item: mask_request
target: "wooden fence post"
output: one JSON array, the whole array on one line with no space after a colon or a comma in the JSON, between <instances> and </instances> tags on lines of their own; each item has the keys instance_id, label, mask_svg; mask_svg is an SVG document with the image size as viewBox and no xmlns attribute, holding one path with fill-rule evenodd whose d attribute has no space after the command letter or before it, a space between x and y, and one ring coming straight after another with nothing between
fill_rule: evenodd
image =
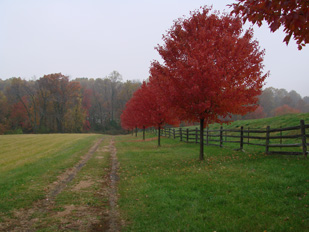
<instances>
[{"instance_id":1,"label":"wooden fence post","mask_svg":"<svg viewBox=\"0 0 309 232\"><path fill-rule=\"evenodd\" d=\"M158 132L158 145L160 148L161 144L161 129L159 125Z\"/></svg>"},{"instance_id":2,"label":"wooden fence post","mask_svg":"<svg viewBox=\"0 0 309 232\"><path fill-rule=\"evenodd\" d=\"M243 132L243 126L241 126L240 137L240 150L243 150L243 136L244 132L243 134L244 130Z\"/></svg>"},{"instance_id":3,"label":"wooden fence post","mask_svg":"<svg viewBox=\"0 0 309 232\"><path fill-rule=\"evenodd\" d=\"M307 151L306 136L306 131L305 124L304 120L301 120L300 123L301 128L302 142L302 146L303 154L306 158L307 156Z\"/></svg>"},{"instance_id":4,"label":"wooden fence post","mask_svg":"<svg viewBox=\"0 0 309 232\"><path fill-rule=\"evenodd\" d=\"M223 128L221 125L220 130L220 147L222 147L223 141Z\"/></svg>"},{"instance_id":5,"label":"wooden fence post","mask_svg":"<svg viewBox=\"0 0 309 232\"><path fill-rule=\"evenodd\" d=\"M280 133L280 145L282 145L282 126L280 126L280 130L281 128ZM283 147L280 147L280 151L282 148Z\"/></svg>"},{"instance_id":6,"label":"wooden fence post","mask_svg":"<svg viewBox=\"0 0 309 232\"><path fill-rule=\"evenodd\" d=\"M175 140L175 129L173 129L173 137Z\"/></svg>"},{"instance_id":7,"label":"wooden fence post","mask_svg":"<svg viewBox=\"0 0 309 232\"><path fill-rule=\"evenodd\" d=\"M207 127L206 132L206 145L210 144L209 143L208 139L209 137L209 127Z\"/></svg>"},{"instance_id":8,"label":"wooden fence post","mask_svg":"<svg viewBox=\"0 0 309 232\"><path fill-rule=\"evenodd\" d=\"M248 136L247 141L249 146L249 141L250 131L250 127L248 127Z\"/></svg>"},{"instance_id":9,"label":"wooden fence post","mask_svg":"<svg viewBox=\"0 0 309 232\"><path fill-rule=\"evenodd\" d=\"M182 128L180 128L180 141L182 141Z\"/></svg>"},{"instance_id":10,"label":"wooden fence post","mask_svg":"<svg viewBox=\"0 0 309 232\"><path fill-rule=\"evenodd\" d=\"M269 152L269 144L270 130L270 126L267 126L266 133L266 142L265 147L266 145L265 151L267 155Z\"/></svg>"},{"instance_id":11,"label":"wooden fence post","mask_svg":"<svg viewBox=\"0 0 309 232\"><path fill-rule=\"evenodd\" d=\"M186 138L187 144L189 141L189 129L187 127L186 134L187 137Z\"/></svg>"},{"instance_id":12,"label":"wooden fence post","mask_svg":"<svg viewBox=\"0 0 309 232\"><path fill-rule=\"evenodd\" d=\"M195 128L195 142L198 143L198 128Z\"/></svg>"}]
</instances>

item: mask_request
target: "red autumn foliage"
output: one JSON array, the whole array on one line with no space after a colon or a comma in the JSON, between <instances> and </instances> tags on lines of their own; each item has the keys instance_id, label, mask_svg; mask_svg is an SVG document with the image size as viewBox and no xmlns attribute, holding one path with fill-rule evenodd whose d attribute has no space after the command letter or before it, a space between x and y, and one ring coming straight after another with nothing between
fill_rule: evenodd
<instances>
[{"instance_id":1,"label":"red autumn foliage","mask_svg":"<svg viewBox=\"0 0 309 232\"><path fill-rule=\"evenodd\" d=\"M138 97L136 97L137 90L134 94L132 98L127 102L124 110L121 115L121 125L123 129L132 130L135 128L141 128L144 126L146 127L145 123L147 123L146 119L145 121L142 115L143 113L139 104L139 100Z\"/></svg>"},{"instance_id":2,"label":"red autumn foliage","mask_svg":"<svg viewBox=\"0 0 309 232\"><path fill-rule=\"evenodd\" d=\"M173 113L172 115L172 111L167 110L165 105L161 103L162 96L158 95L155 81L152 81L147 84L144 82L138 90L134 93L132 98L127 104L125 109L122 115L121 114L122 127L126 129L131 129L135 127L142 128L146 128L151 126L156 128L160 130L164 124L168 123L169 124L175 125L179 122ZM160 137L158 137L158 144L160 147Z\"/></svg>"},{"instance_id":3,"label":"red autumn foliage","mask_svg":"<svg viewBox=\"0 0 309 232\"><path fill-rule=\"evenodd\" d=\"M242 16L244 21L248 20L253 23L257 23L258 26L261 26L264 19L268 24L272 32L275 32L279 27L283 26L286 37L284 38L284 42L289 43L291 37L293 36L296 41L298 45L298 49L301 50L309 41L309 0L298 0L294 1L288 0L238 0L238 2L231 5L233 9L232 13Z\"/></svg>"},{"instance_id":4,"label":"red autumn foliage","mask_svg":"<svg viewBox=\"0 0 309 232\"><path fill-rule=\"evenodd\" d=\"M301 113L301 111L297 109L291 107L285 104L285 105L278 107L274 110L274 115L277 116L288 114L294 114Z\"/></svg>"},{"instance_id":5,"label":"red autumn foliage","mask_svg":"<svg viewBox=\"0 0 309 232\"><path fill-rule=\"evenodd\" d=\"M163 66L157 62L153 62L152 67L163 75L159 77L165 84L165 95L168 95L170 105L174 106L176 111L180 112L181 119L194 122L200 121L202 134L204 126L210 123L217 122L222 122L233 114L245 114L256 109L257 97L260 93L264 81L267 75L262 73L263 66L262 64L264 52L260 50L257 40L253 40L253 33L252 28L243 32L242 27L243 25L241 19L227 14L219 15L219 12L212 13L210 8L205 7L191 13L191 17L177 20L172 27L164 37L164 45L156 47L164 62ZM200 159L203 159L203 146L201 142Z\"/></svg>"},{"instance_id":6,"label":"red autumn foliage","mask_svg":"<svg viewBox=\"0 0 309 232\"><path fill-rule=\"evenodd\" d=\"M29 121L29 119L26 108L22 102L27 102L26 97L24 97L21 99L23 100L16 103L12 106L11 111L10 118L13 124L14 124L13 127L15 129L21 128L25 129L30 130L29 128L31 127Z\"/></svg>"}]
</instances>

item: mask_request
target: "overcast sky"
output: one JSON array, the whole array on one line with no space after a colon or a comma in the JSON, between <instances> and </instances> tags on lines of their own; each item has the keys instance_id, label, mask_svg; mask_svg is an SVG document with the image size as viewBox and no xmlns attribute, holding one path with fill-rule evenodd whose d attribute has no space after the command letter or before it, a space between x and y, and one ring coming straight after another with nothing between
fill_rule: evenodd
<instances>
[{"instance_id":1,"label":"overcast sky","mask_svg":"<svg viewBox=\"0 0 309 232\"><path fill-rule=\"evenodd\" d=\"M46 74L61 72L73 79L78 77L103 78L116 69L122 76L124 80L142 80L147 79L150 64L153 59L161 60L154 47L158 44L162 44L162 36L172 25L174 20L184 15L188 16L190 11L194 10L204 5L213 5L213 9L230 11L226 5L236 2L233 0L137 0L26 0L0 0L0 79L5 79L13 77L21 77L27 79L35 77L39 78ZM266 49L265 63L265 71L270 71L270 76L266 81L266 87L284 88L288 90L295 90L303 96L309 96L309 45L302 50L298 50L295 42L291 41L288 47L282 42L285 36L283 32L270 33L269 27L265 24L260 28L254 26L255 38L259 41L261 48Z\"/></svg>"}]
</instances>

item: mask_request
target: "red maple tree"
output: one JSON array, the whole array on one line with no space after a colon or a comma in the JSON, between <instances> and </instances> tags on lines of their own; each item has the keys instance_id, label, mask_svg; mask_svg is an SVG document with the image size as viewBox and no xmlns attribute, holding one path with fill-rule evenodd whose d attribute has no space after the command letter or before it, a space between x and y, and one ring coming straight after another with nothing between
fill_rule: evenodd
<instances>
[{"instance_id":1,"label":"red maple tree","mask_svg":"<svg viewBox=\"0 0 309 232\"><path fill-rule=\"evenodd\" d=\"M121 119L121 125L123 129L127 130L131 130L133 131L137 126L138 121L135 116L136 116L134 112L134 104L132 98L131 99L131 100L127 102L125 108L122 113L120 117Z\"/></svg>"},{"instance_id":2,"label":"red maple tree","mask_svg":"<svg viewBox=\"0 0 309 232\"><path fill-rule=\"evenodd\" d=\"M257 23L258 26L261 26L264 19L268 24L271 31L274 32L282 25L287 36L284 38L284 42L289 43L291 37L293 36L296 41L298 45L298 49L301 50L309 41L309 0L298 0L294 1L288 0L238 0L238 3L232 4L233 10L231 13L234 13L243 17L244 22L248 20L253 23Z\"/></svg>"},{"instance_id":3,"label":"red maple tree","mask_svg":"<svg viewBox=\"0 0 309 232\"><path fill-rule=\"evenodd\" d=\"M143 85L136 91L134 93L131 99L127 102L124 110L121 116L121 122L122 128L130 130L134 130L134 127L136 130L136 134L137 132L137 128L143 129L143 132L145 132L145 128L149 127L150 116L147 112L147 106L143 100L145 93L143 86L147 85L144 82ZM145 133L142 134L145 135Z\"/></svg>"},{"instance_id":4,"label":"red maple tree","mask_svg":"<svg viewBox=\"0 0 309 232\"><path fill-rule=\"evenodd\" d=\"M160 146L160 128L167 123L173 125L177 125L178 121L176 116L171 111L167 110L165 104L162 104L161 99L162 101L163 96L158 95L158 90L154 78L151 79L153 80L148 83L144 82L141 86L133 95L133 96L127 104L125 109L122 115L121 114L122 125L125 129L133 126L144 129L148 127L154 127L158 129L158 146Z\"/></svg>"},{"instance_id":5,"label":"red maple tree","mask_svg":"<svg viewBox=\"0 0 309 232\"><path fill-rule=\"evenodd\" d=\"M180 113L181 119L195 122L200 121L200 138L203 137L203 128L210 123L219 122L225 122L222 120L234 114L244 114L255 109L257 101L257 97L261 92L264 80L267 75L262 73L263 66L262 64L264 53L260 49L257 41L252 39L253 33L252 29L244 31L242 29L243 24L240 18L225 14L219 15L218 12L211 13L211 8L204 7L199 10L192 12L190 17L177 20L167 34L163 37L164 45L156 47L164 62L162 65L157 62L153 62L153 66L157 71L163 73L160 77L165 83L165 92L169 99L169 104L175 107L174 109ZM203 150L203 140L201 138L200 148L200 160L204 159Z\"/></svg>"}]
</instances>

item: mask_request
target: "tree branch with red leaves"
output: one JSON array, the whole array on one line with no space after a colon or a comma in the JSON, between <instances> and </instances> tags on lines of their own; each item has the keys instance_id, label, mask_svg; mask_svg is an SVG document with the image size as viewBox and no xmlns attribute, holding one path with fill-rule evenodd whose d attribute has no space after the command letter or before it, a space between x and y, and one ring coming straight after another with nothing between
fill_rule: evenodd
<instances>
[{"instance_id":1,"label":"tree branch with red leaves","mask_svg":"<svg viewBox=\"0 0 309 232\"><path fill-rule=\"evenodd\" d=\"M263 21L267 22L272 32L275 32L278 28L282 26L284 31L286 35L283 41L288 45L289 41L292 36L298 45L298 49L301 50L305 45L309 43L309 0L242 0L238 0L238 2L230 5L229 6L233 7L233 11L230 13L242 16L244 22L249 21L261 27Z\"/></svg>"}]
</instances>

